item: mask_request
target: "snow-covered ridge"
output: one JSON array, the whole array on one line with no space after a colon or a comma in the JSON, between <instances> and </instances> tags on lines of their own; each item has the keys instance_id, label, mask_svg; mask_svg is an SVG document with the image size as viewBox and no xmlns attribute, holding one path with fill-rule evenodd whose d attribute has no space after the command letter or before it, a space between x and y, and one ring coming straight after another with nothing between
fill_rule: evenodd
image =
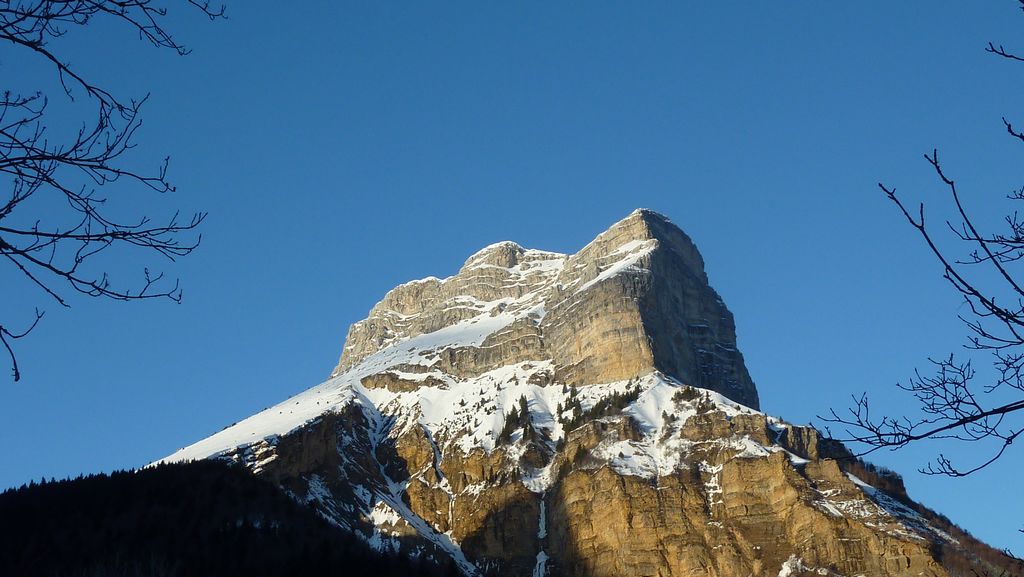
<instances>
[{"instance_id":1,"label":"snow-covered ridge","mask_svg":"<svg viewBox=\"0 0 1024 577\"><path fill-rule=\"evenodd\" d=\"M636 398L621 411L645 434L644 440L613 442L599 447L594 455L607 456L609 465L622 474L649 477L671 473L679 464L686 441L663 443L667 432L682 425L698 412L693 401L681 402L676 398L683 385L657 371L638 379L576 387L549 382L552 369L550 361L525 362L494 369L474 378L456 379L440 371L395 374L411 381L441 383L402 392L362 386L360 378L381 372L384 368L417 360L419 347L427 349L440 335L433 333L412 338L400 346L388 347L351 370L227 428L162 460L168 462L207 458L243 447L263 443L273 444L276 439L329 412L339 411L352 403L368 405L365 409L391 417L396 424L390 435L397 438L412 426L423 426L445 451L455 449L467 453L479 448L489 453L499 447L499 437L510 414L526 402L530 423L552 449L568 435L564 425L590 411L603 400L632 393ZM760 415L757 411L738 404L713 391L696 390L716 409L731 417L742 414ZM780 448L756 449L741 441L732 441L741 452L760 454ZM514 443L523 437L517 429L508 440Z\"/></svg>"},{"instance_id":2,"label":"snow-covered ridge","mask_svg":"<svg viewBox=\"0 0 1024 577\"><path fill-rule=\"evenodd\" d=\"M701 472L710 509L723 503L721 475L724 463L732 459L759 459L782 452L795 467L804 467L809 461L788 452L783 446L744 435L693 440L683 430L695 416L715 412L730 420L743 416L763 418L770 430L780 431L790 426L714 392L690 387L657 372L638 379L574 387L547 381L552 369L550 362L527 362L501 367L474 378L456 379L440 371L400 374L425 385L410 391L392 391L385 388L365 388L358 376L370 374L397 358L391 354L412 353L402 346L398 351L384 352L356 370L330 380L166 458L165 462L213 457L222 454L242 455L247 465L257 471L276 457L272 449L277 439L324 414L355 404L363 409L369 421L388 428L375 433L377 444L404 437L413 427L420 427L435 446L436 462L452 451L467 455L478 450L508 452L511 476L539 495L549 491L558 473L554 459L538 470L522 465L519 458L529 445L521 428L508 432L507 423L524 405L527 409L526 423L538 434L531 440L545 445L554 455L575 429L595 419L626 419L637 434L629 439L607 434L589 452L583 468L607 467L621 475L656 480L694 467ZM917 514L879 490L850 475L850 487L823 493L814 504L827 515L855 519L900 538L922 539L925 534L951 541ZM425 522L402 505L397 485L386 500L379 495L367 502L375 504L370 518L384 529L401 519L421 524ZM627 398L628 403L604 417L590 413L614 398ZM487 490L486 486L467 486L462 491L469 496ZM394 546L384 533L374 533L381 547ZM439 547L455 547L437 534ZM424 525L420 533L434 530Z\"/></svg>"},{"instance_id":3,"label":"snow-covered ridge","mask_svg":"<svg viewBox=\"0 0 1024 577\"><path fill-rule=\"evenodd\" d=\"M441 372L404 374L406 378L423 381L432 376L438 384L398 393L385 388L367 389L357 380L400 358L381 351L380 358L368 359L365 367L330 380L221 431L162 460L168 462L207 458L243 447L269 443L327 412L338 411L351 403L368 404L366 410L391 417L395 425L388 435L396 439L412 426L421 426L437 441L440 452L457 450L467 454L477 449L490 453L501 446L500 436L510 414L518 410L525 398L531 426L552 449L567 437L566 424L579 414L572 410L574 399L585 414L607 398L631 394L636 397L618 413L631 420L641 435L639 439L606 438L590 452L592 457L620 474L652 479L677 473L696 450L726 451L734 458L760 458L782 451L797 467L808 462L775 444L763 444L748 437L723 438L698 443L679 435L684 425L702 411L719 411L729 419L742 415L765 415L734 402L716 392L688 387L657 372L638 379L571 388L558 383L540 384L551 371L551 362L527 362L495 369L473 379L457 380ZM840 502L824 494L822 508L835 515L909 517L917 515L855 477L852 481L874 499ZM546 490L549 479L538 479L533 488L540 492ZM518 429L505 442L514 446L523 436ZM765 419L778 430L786 425L766 415ZM715 465L702 463L703 470L713 471ZM689 389L691 393L682 400L680 392ZM391 353L413 354L407 348Z\"/></svg>"}]
</instances>

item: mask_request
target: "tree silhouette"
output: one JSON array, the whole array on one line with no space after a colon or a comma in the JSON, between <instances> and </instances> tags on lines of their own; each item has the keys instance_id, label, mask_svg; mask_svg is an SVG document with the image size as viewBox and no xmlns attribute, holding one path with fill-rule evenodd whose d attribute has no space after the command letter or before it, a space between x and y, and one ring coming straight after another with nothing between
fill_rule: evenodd
<instances>
[{"instance_id":1,"label":"tree silhouette","mask_svg":"<svg viewBox=\"0 0 1024 577\"><path fill-rule=\"evenodd\" d=\"M1024 430L1024 318L1024 280L1018 267L1024 262L1024 221L1012 210L1004 217L1004 230L989 232L976 225L953 178L944 170L937 149L924 156L950 200L956 216L936 226L926 219L925 205L910 206L897 195L895 188L881 183L877 185L919 235L943 269L943 277L966 302L965 312L959 315L968 330L966 348L970 351L982 351L991 354L992 376L980 383L970 357L962 359L953 354L930 361L935 372L926 375L916 370L913 378L898 386L915 397L918 414L873 416L866 393L854 398L854 406L841 413L831 410L825 421L842 426L846 437L839 440L858 442L867 447L861 455L883 448L899 448L923 439L944 439L956 442L991 442L991 448L974 462L961 467L942 453L921 472L959 477L973 473L1000 459ZM1008 60L1021 63L1024 59L1000 45L989 43L985 51ZM937 232L943 229L966 251L960 257L945 247ZM1024 134L1003 117L1003 126L1012 140L1024 142ZM1010 202L1024 201L1024 186L1007 195Z\"/></svg>"},{"instance_id":2,"label":"tree silhouette","mask_svg":"<svg viewBox=\"0 0 1024 577\"><path fill-rule=\"evenodd\" d=\"M131 165L126 158L142 123L140 112L149 95L136 99L117 96L89 78L52 48L52 41L73 31L78 32L101 19L119 23L153 46L172 50L183 56L190 51L164 28L168 8L151 0L0 0L0 42L6 57L25 62L34 61L51 70L62 88L56 96L70 109L83 111L77 127L63 122L49 110L50 96L42 92L0 91L0 205L0 260L16 275L22 275L60 305L68 308L67 292L122 301L166 298L180 302L181 292L179 284L144 266L139 282L130 286L113 280L92 258L111 250L119 255L134 249L172 259L190 254L199 244L200 236L192 234L207 215L199 213L183 218L178 214L156 222L146 215L124 216L133 213L131 197L138 192L168 193L176 190L167 178L167 157L149 172ZM44 312L36 308L32 318L15 327L0 320L0 340L9 356L15 382L21 377L12 341L25 337L36 327ZM225 11L201 0L187 0L187 4L212 20L223 17Z\"/></svg>"}]
</instances>

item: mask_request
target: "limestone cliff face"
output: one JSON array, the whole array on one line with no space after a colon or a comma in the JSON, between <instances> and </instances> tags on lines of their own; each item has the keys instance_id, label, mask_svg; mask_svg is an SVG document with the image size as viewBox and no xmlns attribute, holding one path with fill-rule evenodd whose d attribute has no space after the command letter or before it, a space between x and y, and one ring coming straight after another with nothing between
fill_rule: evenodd
<instances>
[{"instance_id":1,"label":"limestone cliff face","mask_svg":"<svg viewBox=\"0 0 1024 577\"><path fill-rule=\"evenodd\" d=\"M339 364L331 375L341 374L369 356L394 343L471 321L483 314L512 319L481 342L448 348L438 363L448 373L462 377L477 375L497 367L532 359L552 360L557 380L578 385L607 382L642 376L656 369L685 382L722 393L750 407L758 407L757 392L737 348L734 319L716 292L709 286L702 259L693 242L664 216L640 209L607 230L573 256L527 249L509 241L492 245L471 256L457 274L444 280L433 278L404 284L389 292L365 320L351 326Z\"/></svg>"},{"instance_id":2,"label":"limestone cliff face","mask_svg":"<svg viewBox=\"0 0 1024 577\"><path fill-rule=\"evenodd\" d=\"M506 241L473 254L454 277L409 282L389 292L364 320L352 326L331 379L175 454L167 460L213 457L238 461L380 549L456 564L468 576L709 576L957 576L995 570L993 574L1024 575L1020 565L994 554L977 557L983 546L907 496L899 478L854 459L840 444L821 439L816 430L786 423L757 412L758 395L737 348L734 318L708 283L700 254L687 236L664 217L642 209L626 217L572 256L527 249Z\"/></svg>"}]
</instances>

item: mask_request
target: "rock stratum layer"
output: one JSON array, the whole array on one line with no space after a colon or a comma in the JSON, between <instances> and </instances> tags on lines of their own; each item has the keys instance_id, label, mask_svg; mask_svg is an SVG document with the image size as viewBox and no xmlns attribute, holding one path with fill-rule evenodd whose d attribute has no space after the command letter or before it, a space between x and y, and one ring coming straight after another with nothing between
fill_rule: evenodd
<instances>
[{"instance_id":1,"label":"rock stratum layer","mask_svg":"<svg viewBox=\"0 0 1024 577\"><path fill-rule=\"evenodd\" d=\"M815 429L788 424L758 412L758 395L737 347L733 317L708 282L701 257L691 240L662 215L638 209L572 256L528 249L509 242L492 245L471 256L455 276L410 282L392 290L348 334L340 360L329 380L168 457L167 461L220 457L241 463L379 549L452 564L465 576L822 576L973 575L972 570L1021 575L1021 568L908 498L898 477L852 458L840 444L821 439Z\"/></svg>"}]
</instances>

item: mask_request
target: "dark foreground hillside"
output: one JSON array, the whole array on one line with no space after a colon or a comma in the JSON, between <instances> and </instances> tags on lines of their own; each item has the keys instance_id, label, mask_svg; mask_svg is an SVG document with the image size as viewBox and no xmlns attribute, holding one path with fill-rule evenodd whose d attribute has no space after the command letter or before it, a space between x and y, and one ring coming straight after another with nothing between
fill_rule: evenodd
<instances>
[{"instance_id":1,"label":"dark foreground hillside","mask_svg":"<svg viewBox=\"0 0 1024 577\"><path fill-rule=\"evenodd\" d=\"M355 537L331 525L263 479L222 462L206 461L185 464L165 465L137 472L122 472L33 485L0 493L0 575L54 577L166 577L235 576L260 577L324 575L427 576L458 574L452 566L439 570L432 562L379 555Z\"/></svg>"}]
</instances>

